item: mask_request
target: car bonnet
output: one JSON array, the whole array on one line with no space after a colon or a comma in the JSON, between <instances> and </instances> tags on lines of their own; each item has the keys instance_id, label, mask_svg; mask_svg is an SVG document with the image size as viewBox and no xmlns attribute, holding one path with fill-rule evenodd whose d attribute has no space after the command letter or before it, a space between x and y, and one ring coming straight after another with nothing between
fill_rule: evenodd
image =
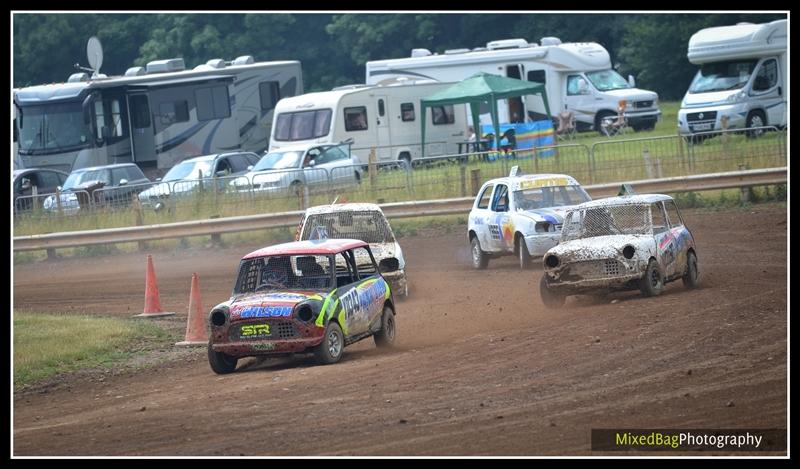
<instances>
[{"instance_id":1,"label":"car bonnet","mask_svg":"<svg viewBox=\"0 0 800 469\"><path fill-rule=\"evenodd\" d=\"M230 304L230 314L231 320L244 319L250 317L286 317L290 316L293 308L296 304L308 300L322 301L326 295L317 292L299 291L285 291L281 292L258 293L241 296L232 300Z\"/></svg>"}]
</instances>

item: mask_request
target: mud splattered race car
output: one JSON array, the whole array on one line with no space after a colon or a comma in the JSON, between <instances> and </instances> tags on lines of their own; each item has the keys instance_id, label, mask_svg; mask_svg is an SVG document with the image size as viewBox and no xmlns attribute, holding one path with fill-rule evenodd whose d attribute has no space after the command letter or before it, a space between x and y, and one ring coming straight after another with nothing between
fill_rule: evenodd
<instances>
[{"instance_id":1,"label":"mud splattered race car","mask_svg":"<svg viewBox=\"0 0 800 469\"><path fill-rule=\"evenodd\" d=\"M699 276L695 244L692 234L686 227L674 200L667 195L649 194L606 198L579 205L566 216L559 244L548 251L543 258L544 272L540 284L541 297L547 307L557 307L563 305L568 295L630 289L640 289L645 296L659 296L667 282L682 279L687 289L698 286Z\"/></svg>"},{"instance_id":2,"label":"mud splattered race car","mask_svg":"<svg viewBox=\"0 0 800 469\"><path fill-rule=\"evenodd\" d=\"M398 262L397 269L393 271L382 272L382 276L390 283L393 293L401 298L408 297L408 283L403 252L393 233L391 227L382 210L377 204L365 203L343 203L311 207L306 210L300 222L295 238L297 240L310 240L319 229L323 227L327 237L357 239L367 242L373 255L379 263L384 259L396 258Z\"/></svg>"},{"instance_id":3,"label":"mud splattered race car","mask_svg":"<svg viewBox=\"0 0 800 469\"><path fill-rule=\"evenodd\" d=\"M479 191L470 213L468 223L468 238L471 248L473 268L485 269L490 259L506 255L517 255L520 268L528 268L533 257L540 257L549 249L558 243L564 214L576 205L592 199L573 177L561 174L517 175L513 168L510 177L488 180Z\"/></svg>"},{"instance_id":4,"label":"mud splattered race car","mask_svg":"<svg viewBox=\"0 0 800 469\"><path fill-rule=\"evenodd\" d=\"M213 308L209 315L209 335L208 356L211 369L219 374L234 372L239 358L250 356L277 355L312 352L320 364L331 364L339 361L346 346L373 335L377 347L391 346L395 337L395 310L390 286L380 272L396 270L396 260L388 259L377 265L367 243L352 239L321 240L282 243L243 256L231 299Z\"/></svg>"}]
</instances>

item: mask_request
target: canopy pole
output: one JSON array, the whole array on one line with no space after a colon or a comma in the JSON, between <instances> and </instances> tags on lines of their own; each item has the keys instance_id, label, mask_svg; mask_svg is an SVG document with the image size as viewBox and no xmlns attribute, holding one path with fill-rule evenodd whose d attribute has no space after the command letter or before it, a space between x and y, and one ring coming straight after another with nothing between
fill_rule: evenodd
<instances>
[{"instance_id":1,"label":"canopy pole","mask_svg":"<svg viewBox=\"0 0 800 469\"><path fill-rule=\"evenodd\" d=\"M490 96L491 102L491 106L492 120L494 132L495 144L495 151L499 153L500 149L499 142L500 144L499 125L498 109L497 100L495 94L491 92Z\"/></svg>"}]
</instances>

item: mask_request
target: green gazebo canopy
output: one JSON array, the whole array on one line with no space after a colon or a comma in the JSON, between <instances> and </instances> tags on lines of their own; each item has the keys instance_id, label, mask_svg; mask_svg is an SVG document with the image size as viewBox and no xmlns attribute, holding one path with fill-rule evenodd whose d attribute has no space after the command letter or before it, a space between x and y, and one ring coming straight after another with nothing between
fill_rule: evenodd
<instances>
[{"instance_id":1,"label":"green gazebo canopy","mask_svg":"<svg viewBox=\"0 0 800 469\"><path fill-rule=\"evenodd\" d=\"M496 147L499 147L499 128L497 100L527 95L537 94L541 95L548 116L551 115L544 84L540 83L521 80L480 72L458 83L427 98L421 100L422 155L424 158L425 146L426 122L426 109L430 107L469 103L473 123L479 135L480 129L479 111L481 103L489 103L491 108L491 115L494 131Z\"/></svg>"}]
</instances>

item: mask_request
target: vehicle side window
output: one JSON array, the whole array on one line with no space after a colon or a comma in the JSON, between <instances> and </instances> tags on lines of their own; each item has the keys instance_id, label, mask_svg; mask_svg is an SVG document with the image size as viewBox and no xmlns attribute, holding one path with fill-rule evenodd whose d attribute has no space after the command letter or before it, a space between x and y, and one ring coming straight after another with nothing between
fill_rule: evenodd
<instances>
[{"instance_id":1,"label":"vehicle side window","mask_svg":"<svg viewBox=\"0 0 800 469\"><path fill-rule=\"evenodd\" d=\"M138 166L130 166L125 168L127 175L127 179L130 181L144 180L147 179L146 177Z\"/></svg>"},{"instance_id":2,"label":"vehicle side window","mask_svg":"<svg viewBox=\"0 0 800 469\"><path fill-rule=\"evenodd\" d=\"M39 174L39 178L38 183L40 192L42 189L53 190L60 184L58 176L58 173L48 171L44 171Z\"/></svg>"},{"instance_id":3,"label":"vehicle side window","mask_svg":"<svg viewBox=\"0 0 800 469\"><path fill-rule=\"evenodd\" d=\"M654 234L662 233L667 230L668 225L662 203L658 202L651 205L651 209L653 229Z\"/></svg>"},{"instance_id":4,"label":"vehicle side window","mask_svg":"<svg viewBox=\"0 0 800 469\"><path fill-rule=\"evenodd\" d=\"M345 127L346 131L359 131L368 129L367 112L366 107L362 106L360 107L346 108L344 109Z\"/></svg>"},{"instance_id":5,"label":"vehicle side window","mask_svg":"<svg viewBox=\"0 0 800 469\"><path fill-rule=\"evenodd\" d=\"M364 247L360 247L353 250L357 264L358 276L358 280L363 280L377 273L377 269L374 258L369 250Z\"/></svg>"},{"instance_id":6,"label":"vehicle side window","mask_svg":"<svg viewBox=\"0 0 800 469\"><path fill-rule=\"evenodd\" d=\"M260 158L259 156L253 153L245 153L244 155L248 162L248 166L250 165L255 166L258 162Z\"/></svg>"},{"instance_id":7,"label":"vehicle side window","mask_svg":"<svg viewBox=\"0 0 800 469\"><path fill-rule=\"evenodd\" d=\"M215 177L219 172L224 172L223 176L231 174L231 165L228 157L222 158L217 161L217 164L213 174L210 176Z\"/></svg>"},{"instance_id":8,"label":"vehicle side window","mask_svg":"<svg viewBox=\"0 0 800 469\"><path fill-rule=\"evenodd\" d=\"M492 203L492 211L499 212L504 212L508 211L509 207L509 200L507 186L501 184L496 187L493 198Z\"/></svg>"},{"instance_id":9,"label":"vehicle side window","mask_svg":"<svg viewBox=\"0 0 800 469\"><path fill-rule=\"evenodd\" d=\"M124 179L128 180L130 183L130 176L129 178L128 168L123 167L121 168L114 168L111 173L112 175L112 185L119 185L121 180Z\"/></svg>"},{"instance_id":10,"label":"vehicle side window","mask_svg":"<svg viewBox=\"0 0 800 469\"><path fill-rule=\"evenodd\" d=\"M412 103L401 103L401 117L403 122L407 122L414 121L415 117L414 104Z\"/></svg>"},{"instance_id":11,"label":"vehicle side window","mask_svg":"<svg viewBox=\"0 0 800 469\"><path fill-rule=\"evenodd\" d=\"M567 95L571 96L576 95L582 95L579 85L582 77L579 75L569 75L567 79Z\"/></svg>"},{"instance_id":12,"label":"vehicle side window","mask_svg":"<svg viewBox=\"0 0 800 469\"><path fill-rule=\"evenodd\" d=\"M247 166L251 164L245 156L244 154L237 154L227 157L233 173L243 172L247 170Z\"/></svg>"},{"instance_id":13,"label":"vehicle side window","mask_svg":"<svg viewBox=\"0 0 800 469\"><path fill-rule=\"evenodd\" d=\"M335 258L336 272L337 287L341 287L355 282L356 276L352 261L351 252L347 251L342 253L336 254Z\"/></svg>"},{"instance_id":14,"label":"vehicle side window","mask_svg":"<svg viewBox=\"0 0 800 469\"><path fill-rule=\"evenodd\" d=\"M762 64L755 78L753 89L755 91L766 91L777 85L778 77L777 61L774 59L769 59Z\"/></svg>"},{"instance_id":15,"label":"vehicle side window","mask_svg":"<svg viewBox=\"0 0 800 469\"><path fill-rule=\"evenodd\" d=\"M479 200L477 208L482 209L487 209L489 206L490 199L494 185L489 183L485 188L481 194Z\"/></svg>"},{"instance_id":16,"label":"vehicle side window","mask_svg":"<svg viewBox=\"0 0 800 469\"><path fill-rule=\"evenodd\" d=\"M432 119L433 125L438 125L453 124L455 121L455 114L453 105L445 105L441 106L437 106L431 107Z\"/></svg>"},{"instance_id":17,"label":"vehicle side window","mask_svg":"<svg viewBox=\"0 0 800 469\"><path fill-rule=\"evenodd\" d=\"M684 224L681 218L676 204L673 200L664 202L670 226L673 227L680 226Z\"/></svg>"},{"instance_id":18,"label":"vehicle side window","mask_svg":"<svg viewBox=\"0 0 800 469\"><path fill-rule=\"evenodd\" d=\"M321 154L315 158L316 163L317 165L321 164L330 163L336 161L347 159L347 155L338 147L329 147L321 152Z\"/></svg>"}]
</instances>

